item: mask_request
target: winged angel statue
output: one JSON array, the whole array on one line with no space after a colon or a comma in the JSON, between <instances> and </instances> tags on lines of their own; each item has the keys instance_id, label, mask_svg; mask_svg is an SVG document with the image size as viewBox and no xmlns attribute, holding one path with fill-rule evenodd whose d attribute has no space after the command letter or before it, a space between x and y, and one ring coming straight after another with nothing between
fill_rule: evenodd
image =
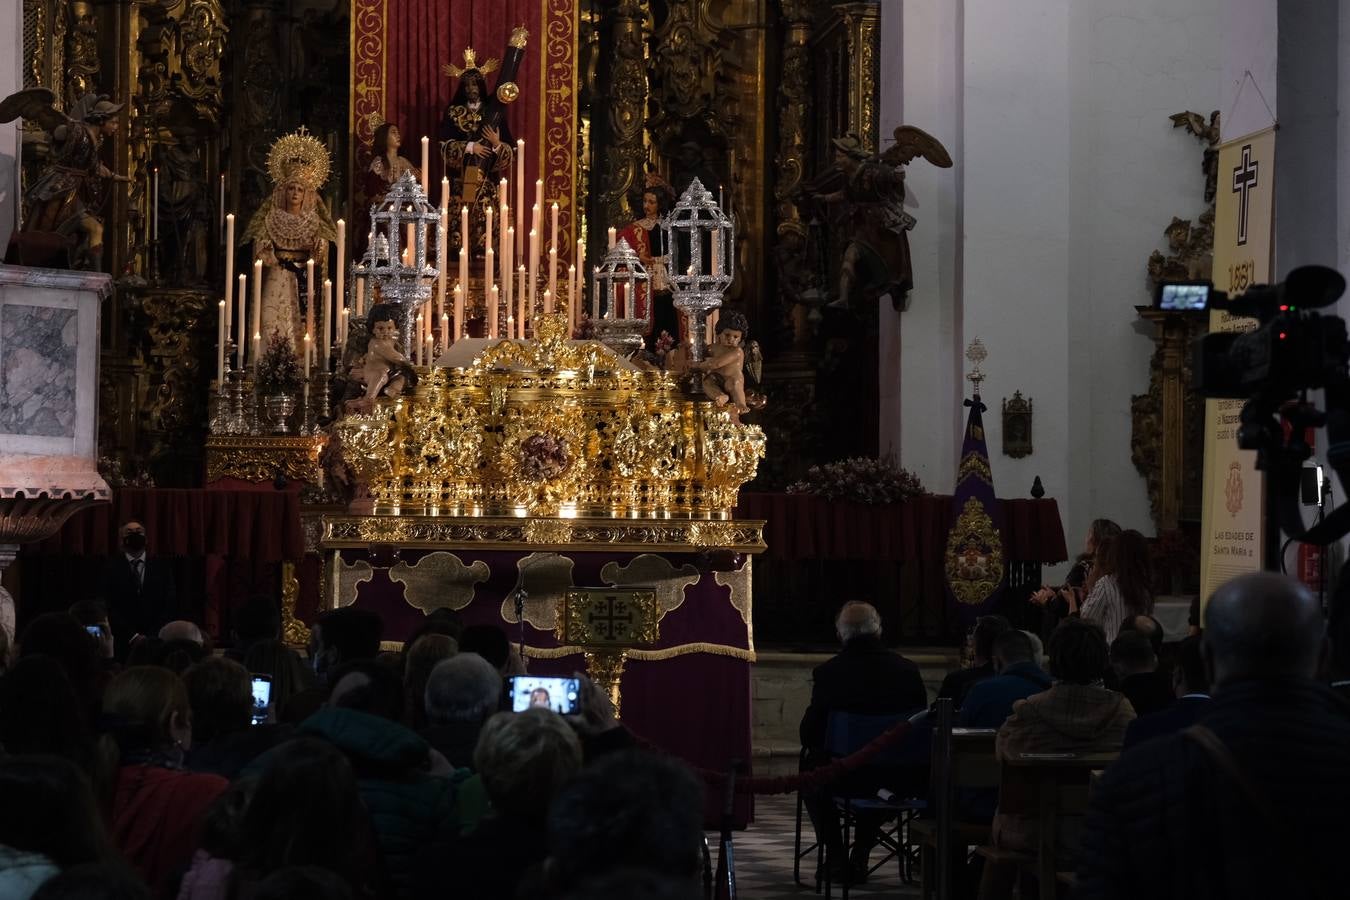
<instances>
[{"instance_id":1,"label":"winged angel statue","mask_svg":"<svg viewBox=\"0 0 1350 900\"><path fill-rule=\"evenodd\" d=\"M806 194L820 204L842 206L841 222L847 236L839 274L838 296L829 306L849 309L858 295L870 300L889 294L896 309L904 309L913 281L907 234L917 222L905 209L905 166L918 156L943 169L953 165L950 155L938 140L915 126L901 125L894 130L894 143L882 153L870 154L864 150L861 140L853 134L832 141L837 154L832 165L803 187Z\"/></svg>"},{"instance_id":2,"label":"winged angel statue","mask_svg":"<svg viewBox=\"0 0 1350 900\"><path fill-rule=\"evenodd\" d=\"M71 268L96 270L102 258L103 230L101 211L107 200L106 181L133 183L130 178L112 173L99 160L99 149L104 137L114 135L119 127L118 116L124 105L113 103L101 95L86 94L69 115L54 108L55 95L44 87L18 91L0 102L0 124L20 118L36 122L50 138L50 157L40 176L24 191L22 234L35 247L42 243L38 235L55 235L54 245L68 251Z\"/></svg>"}]
</instances>

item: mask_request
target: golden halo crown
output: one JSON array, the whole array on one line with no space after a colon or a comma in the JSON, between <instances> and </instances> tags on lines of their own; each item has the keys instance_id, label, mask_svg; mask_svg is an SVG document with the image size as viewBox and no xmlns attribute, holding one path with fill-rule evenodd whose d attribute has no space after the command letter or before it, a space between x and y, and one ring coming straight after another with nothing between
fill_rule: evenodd
<instances>
[{"instance_id":1,"label":"golden halo crown","mask_svg":"<svg viewBox=\"0 0 1350 900\"><path fill-rule=\"evenodd\" d=\"M442 66L444 74L450 77L458 78L470 71L475 71L484 76L496 70L500 65L500 61L496 59L488 59L480 65L477 61L476 52L473 47L466 47L463 53L464 64L462 68L451 63Z\"/></svg>"},{"instance_id":2,"label":"golden halo crown","mask_svg":"<svg viewBox=\"0 0 1350 900\"><path fill-rule=\"evenodd\" d=\"M267 159L268 174L277 186L294 181L299 183L307 189L317 189L326 181L330 168L329 154L323 144L302 125L297 131L283 136L273 144Z\"/></svg>"}]
</instances>

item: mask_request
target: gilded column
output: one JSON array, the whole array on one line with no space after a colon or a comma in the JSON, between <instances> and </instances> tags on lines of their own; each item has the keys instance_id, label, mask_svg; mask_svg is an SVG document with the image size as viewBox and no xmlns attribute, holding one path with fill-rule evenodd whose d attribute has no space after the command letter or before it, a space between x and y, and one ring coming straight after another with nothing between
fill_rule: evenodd
<instances>
[{"instance_id":1,"label":"gilded column","mask_svg":"<svg viewBox=\"0 0 1350 900\"><path fill-rule=\"evenodd\" d=\"M644 135L648 86L646 71L646 48L644 25L648 17L648 0L619 0L611 14L613 63L608 78L610 136L603 173L602 213L607 220L597 233L602 233L605 224L617 225L632 218L628 205L628 195L643 183L646 154Z\"/></svg>"}]
</instances>

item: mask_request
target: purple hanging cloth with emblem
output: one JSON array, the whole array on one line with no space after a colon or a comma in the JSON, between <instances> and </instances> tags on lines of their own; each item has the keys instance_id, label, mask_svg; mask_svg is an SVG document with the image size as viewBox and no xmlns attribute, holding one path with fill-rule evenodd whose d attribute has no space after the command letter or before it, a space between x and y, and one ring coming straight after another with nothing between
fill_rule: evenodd
<instances>
[{"instance_id":1,"label":"purple hanging cloth with emblem","mask_svg":"<svg viewBox=\"0 0 1350 900\"><path fill-rule=\"evenodd\" d=\"M954 607L968 628L978 616L991 612L1000 598L1006 582L1007 561L1000 509L996 501L982 417L986 408L981 401L977 381L973 399L964 402L969 409L954 492L952 520L944 554L944 572L949 603Z\"/></svg>"}]
</instances>

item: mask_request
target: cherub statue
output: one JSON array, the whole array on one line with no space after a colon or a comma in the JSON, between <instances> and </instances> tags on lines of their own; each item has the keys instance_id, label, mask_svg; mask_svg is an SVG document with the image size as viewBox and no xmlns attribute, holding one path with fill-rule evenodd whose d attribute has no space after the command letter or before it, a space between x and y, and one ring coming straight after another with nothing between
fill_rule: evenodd
<instances>
[{"instance_id":1,"label":"cherub statue","mask_svg":"<svg viewBox=\"0 0 1350 900\"><path fill-rule=\"evenodd\" d=\"M953 166L949 154L937 139L912 126L898 126L894 132L894 144L881 154L868 154L856 134L833 140L837 153L835 163L803 187L807 195L824 204L844 203L843 227L847 229L848 241L840 268L838 297L829 305L836 308L851 308L856 291L873 298L889 294L896 309L904 309L913 281L907 234L917 222L903 207L905 197L904 166L918 156L941 168Z\"/></svg>"},{"instance_id":2,"label":"cherub statue","mask_svg":"<svg viewBox=\"0 0 1350 900\"><path fill-rule=\"evenodd\" d=\"M687 362L688 370L703 373L701 384L704 393L720 407L729 406L734 421L739 421L739 416L750 411L753 405L746 389L747 371L757 382L762 364L758 344L752 341L743 346L749 330L747 318L739 312L727 311L720 316L716 329L717 341L708 350L707 358L700 362ZM763 407L763 403L759 402L755 408Z\"/></svg>"},{"instance_id":3,"label":"cherub statue","mask_svg":"<svg viewBox=\"0 0 1350 900\"><path fill-rule=\"evenodd\" d=\"M415 386L416 376L409 361L397 348L399 311L393 304L377 304L368 316L370 335L362 369L362 378L365 384L364 400L369 403L381 396L399 397L407 386Z\"/></svg>"},{"instance_id":4,"label":"cherub statue","mask_svg":"<svg viewBox=\"0 0 1350 900\"><path fill-rule=\"evenodd\" d=\"M27 88L0 100L0 124L20 118L36 121L50 136L53 151L46 169L26 191L23 198L22 236L55 235L58 244L75 249L66 262L71 268L93 270L101 264L103 248L103 224L100 214L107 197L103 189L106 180L132 184L132 178L112 173L98 159L102 138L116 134L119 127L118 114L124 106L93 94L86 94L68 116L54 108L55 94L44 88ZM31 259L21 248L19 260L29 264L52 264L52 260Z\"/></svg>"}]
</instances>

